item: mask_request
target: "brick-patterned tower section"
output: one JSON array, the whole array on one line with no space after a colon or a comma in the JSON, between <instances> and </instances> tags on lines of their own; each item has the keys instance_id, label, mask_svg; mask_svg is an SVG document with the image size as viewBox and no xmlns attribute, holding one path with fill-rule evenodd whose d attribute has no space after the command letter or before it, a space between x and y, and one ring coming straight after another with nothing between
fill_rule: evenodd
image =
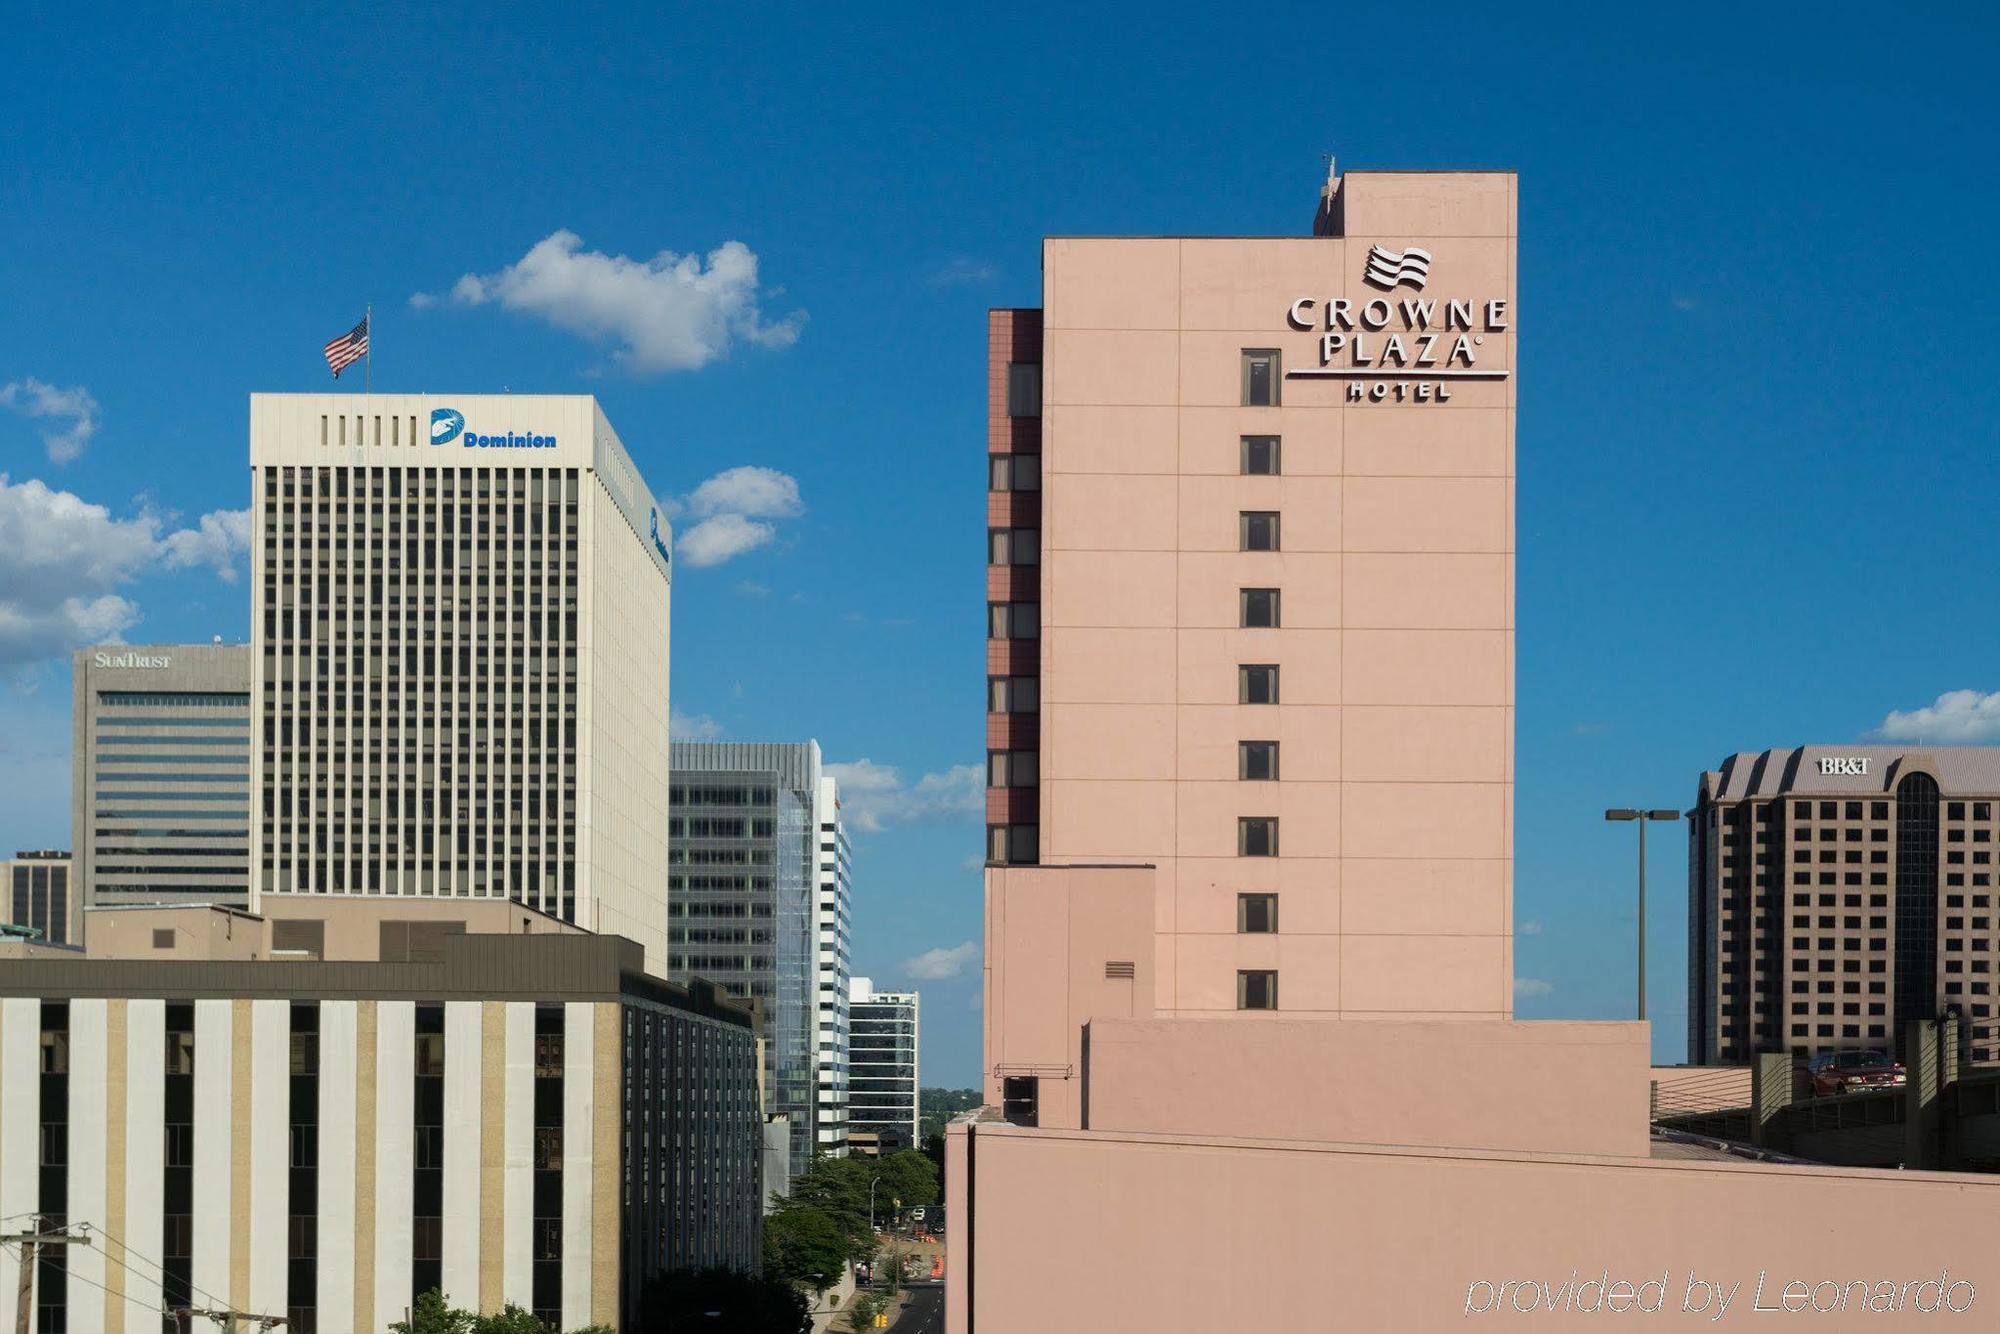
<instances>
[{"instance_id":1,"label":"brick-patterned tower section","mask_svg":"<svg viewBox=\"0 0 2000 1334\"><path fill-rule=\"evenodd\" d=\"M988 606L986 745L989 753L986 816L989 861L1019 863L1037 860L1038 787L1010 773L1007 785L994 785L993 752L1037 752L1039 735L1039 634L1041 494L1040 490L1042 313L1039 309L996 309L989 311L988 528L987 602ZM1017 456L1033 456L1018 468L1005 461ZM1013 702L1005 709L995 707L1003 693Z\"/></svg>"}]
</instances>

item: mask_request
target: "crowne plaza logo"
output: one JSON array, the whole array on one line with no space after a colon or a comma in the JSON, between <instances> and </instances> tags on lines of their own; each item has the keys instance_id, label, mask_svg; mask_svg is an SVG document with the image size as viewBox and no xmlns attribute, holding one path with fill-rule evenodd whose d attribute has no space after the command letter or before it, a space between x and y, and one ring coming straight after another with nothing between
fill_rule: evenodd
<instances>
[{"instance_id":1,"label":"crowne plaza logo","mask_svg":"<svg viewBox=\"0 0 2000 1334\"><path fill-rule=\"evenodd\" d=\"M1363 279L1371 285L1387 291L1405 284L1418 291L1422 291L1428 279L1432 254L1425 249L1411 246L1400 252L1376 244L1370 248Z\"/></svg>"}]
</instances>

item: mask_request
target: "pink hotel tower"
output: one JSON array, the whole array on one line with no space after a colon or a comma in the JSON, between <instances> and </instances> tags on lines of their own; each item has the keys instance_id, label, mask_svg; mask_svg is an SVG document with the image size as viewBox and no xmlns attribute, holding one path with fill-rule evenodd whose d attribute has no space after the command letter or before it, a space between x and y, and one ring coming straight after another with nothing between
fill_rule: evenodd
<instances>
[{"instance_id":1,"label":"pink hotel tower","mask_svg":"<svg viewBox=\"0 0 2000 1334\"><path fill-rule=\"evenodd\" d=\"M990 312L984 1103L947 1132L947 1330L1462 1329L1508 1278L1672 1278L1666 1327L1714 1327L1681 1290L1694 1271L1751 1282L1761 1266L1802 1278L1982 1264L1974 1236L2000 1215L2000 1179L1657 1157L1648 1134L1649 1033L1640 1023L1516 1022L1512 1017L1516 320L1516 177L1510 172L1330 172L1310 237L1047 238L1041 307ZM1605 1315L1571 1310L1557 1327L1596 1328ZM1800 1229L1800 1219L1837 1216L1842 1230Z\"/></svg>"},{"instance_id":2,"label":"pink hotel tower","mask_svg":"<svg viewBox=\"0 0 2000 1334\"><path fill-rule=\"evenodd\" d=\"M1148 991L1156 1014L1509 1018L1511 1011L1515 178L1509 173L1350 173L1327 198L1308 238L1050 238L1043 243L1044 308L990 314L988 852L996 885L1017 865L1141 864L1150 867L1153 944Z\"/></svg>"}]
</instances>

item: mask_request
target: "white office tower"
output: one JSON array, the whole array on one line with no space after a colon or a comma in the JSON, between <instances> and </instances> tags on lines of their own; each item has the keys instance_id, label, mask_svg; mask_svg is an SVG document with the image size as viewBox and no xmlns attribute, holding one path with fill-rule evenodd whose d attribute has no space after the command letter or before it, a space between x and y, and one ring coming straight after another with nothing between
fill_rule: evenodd
<instances>
[{"instance_id":1,"label":"white office tower","mask_svg":"<svg viewBox=\"0 0 2000 1334\"><path fill-rule=\"evenodd\" d=\"M670 546L656 503L593 397L342 394L252 395L254 699L262 742L252 747L252 911L263 894L503 898L644 946L648 970L665 975Z\"/></svg>"},{"instance_id":2,"label":"white office tower","mask_svg":"<svg viewBox=\"0 0 2000 1334\"><path fill-rule=\"evenodd\" d=\"M817 1097L816 1138L818 1150L838 1158L847 1155L849 1064L848 1041L851 911L851 849L840 812L837 779L821 776L815 801L816 865L813 918L816 984Z\"/></svg>"}]
</instances>

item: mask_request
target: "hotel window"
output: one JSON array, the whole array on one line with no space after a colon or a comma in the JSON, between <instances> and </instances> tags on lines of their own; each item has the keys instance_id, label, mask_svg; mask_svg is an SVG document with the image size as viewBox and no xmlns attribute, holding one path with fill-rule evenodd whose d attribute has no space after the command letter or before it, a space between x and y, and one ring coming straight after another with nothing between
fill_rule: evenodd
<instances>
[{"instance_id":1,"label":"hotel window","mask_svg":"<svg viewBox=\"0 0 2000 1334\"><path fill-rule=\"evenodd\" d=\"M1009 528L989 529L989 564L998 566L1039 564L1039 531L1035 529Z\"/></svg>"},{"instance_id":2,"label":"hotel window","mask_svg":"<svg viewBox=\"0 0 2000 1334\"><path fill-rule=\"evenodd\" d=\"M1003 1079L1003 1119L1009 1123L1032 1128L1038 1126L1038 1076L1008 1076Z\"/></svg>"},{"instance_id":3,"label":"hotel window","mask_svg":"<svg viewBox=\"0 0 2000 1334\"><path fill-rule=\"evenodd\" d=\"M1239 741L1239 779L1251 781L1276 781L1279 776L1279 743L1273 740Z\"/></svg>"},{"instance_id":4,"label":"hotel window","mask_svg":"<svg viewBox=\"0 0 2000 1334\"><path fill-rule=\"evenodd\" d=\"M995 788L1026 787L1034 786L1037 781L1038 753L1034 751L989 751L988 785Z\"/></svg>"},{"instance_id":5,"label":"hotel window","mask_svg":"<svg viewBox=\"0 0 2000 1334\"><path fill-rule=\"evenodd\" d=\"M1239 970L1237 976L1237 1008L1244 1010L1274 1010L1278 1008L1278 979L1276 970Z\"/></svg>"},{"instance_id":6,"label":"hotel window","mask_svg":"<svg viewBox=\"0 0 2000 1334\"><path fill-rule=\"evenodd\" d=\"M1247 512L1240 512L1239 521L1240 549L1244 551L1265 551L1274 552L1280 550L1280 518L1277 512Z\"/></svg>"},{"instance_id":7,"label":"hotel window","mask_svg":"<svg viewBox=\"0 0 2000 1334\"><path fill-rule=\"evenodd\" d=\"M1239 933L1251 934L1274 933L1278 930L1278 895L1270 893L1239 893L1238 900L1237 929Z\"/></svg>"},{"instance_id":8,"label":"hotel window","mask_svg":"<svg viewBox=\"0 0 2000 1334\"><path fill-rule=\"evenodd\" d=\"M1041 485L1040 455L1032 454L998 454L990 456L990 489L997 492L1030 491L1039 490Z\"/></svg>"},{"instance_id":9,"label":"hotel window","mask_svg":"<svg viewBox=\"0 0 2000 1334\"><path fill-rule=\"evenodd\" d=\"M1034 825L988 825L988 856L990 861L997 864L1032 864L1038 860L1038 827Z\"/></svg>"},{"instance_id":10,"label":"hotel window","mask_svg":"<svg viewBox=\"0 0 2000 1334\"><path fill-rule=\"evenodd\" d=\"M989 603L989 637L995 639L1032 639L1039 637L1039 606L1035 603Z\"/></svg>"},{"instance_id":11,"label":"hotel window","mask_svg":"<svg viewBox=\"0 0 2000 1334\"><path fill-rule=\"evenodd\" d=\"M1277 704L1279 700L1279 667L1274 664L1247 664L1239 666L1239 704Z\"/></svg>"},{"instance_id":12,"label":"hotel window","mask_svg":"<svg viewBox=\"0 0 2000 1334\"><path fill-rule=\"evenodd\" d=\"M1278 820L1274 817L1240 817L1238 823L1238 856L1273 857L1279 855L1279 839Z\"/></svg>"},{"instance_id":13,"label":"hotel window","mask_svg":"<svg viewBox=\"0 0 2000 1334\"><path fill-rule=\"evenodd\" d=\"M1280 436L1243 436L1241 440L1240 472L1244 475L1279 475L1281 471L1281 447Z\"/></svg>"},{"instance_id":14,"label":"hotel window","mask_svg":"<svg viewBox=\"0 0 2000 1334\"><path fill-rule=\"evenodd\" d=\"M1038 678L1031 676L997 677L989 677L989 711L997 713L1033 713L1038 711Z\"/></svg>"},{"instance_id":15,"label":"hotel window","mask_svg":"<svg viewBox=\"0 0 2000 1334\"><path fill-rule=\"evenodd\" d=\"M1240 624L1247 628L1276 628L1281 624L1280 611L1280 590L1272 588L1248 588L1240 590Z\"/></svg>"},{"instance_id":16,"label":"hotel window","mask_svg":"<svg viewBox=\"0 0 2000 1334\"><path fill-rule=\"evenodd\" d=\"M1034 363L1010 363L1008 367L1007 394L1007 412L1010 417L1039 417L1041 405L1041 365Z\"/></svg>"},{"instance_id":17,"label":"hotel window","mask_svg":"<svg viewBox=\"0 0 2000 1334\"><path fill-rule=\"evenodd\" d=\"M1246 406L1278 406L1280 402L1281 357L1278 349L1244 349L1242 353L1241 370L1242 404Z\"/></svg>"}]
</instances>

